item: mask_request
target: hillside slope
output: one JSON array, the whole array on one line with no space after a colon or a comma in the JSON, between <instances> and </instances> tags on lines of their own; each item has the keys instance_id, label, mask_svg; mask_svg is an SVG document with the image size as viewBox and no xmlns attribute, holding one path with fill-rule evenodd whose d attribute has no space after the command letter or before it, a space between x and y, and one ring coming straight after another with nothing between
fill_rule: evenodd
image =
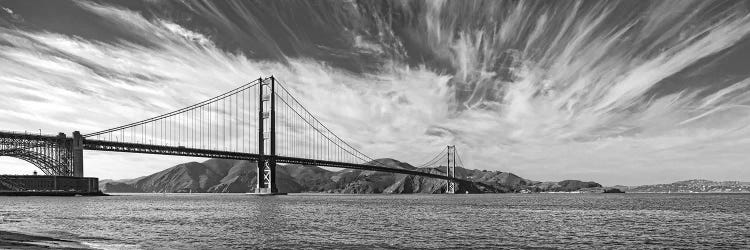
<instances>
[{"instance_id":1,"label":"hillside slope","mask_svg":"<svg viewBox=\"0 0 750 250\"><path fill-rule=\"evenodd\" d=\"M212 159L201 163L195 162L184 163L138 179L117 181L105 180L101 185L104 192L157 192L238 193L253 192L256 185L256 163L248 161L216 159ZM289 193L312 192L347 193L355 194L372 193L444 193L446 185L446 180L383 172L348 169L333 171L314 166L290 165L278 165L276 179L279 192ZM518 192L523 190L542 191L571 191L596 184L587 183L583 185L576 181L566 181L558 183L544 183L528 180L507 172L476 170L456 168L456 176L466 181L459 182L457 192L486 193ZM421 171L441 175L445 175L446 167L434 168L416 168L406 163L391 159L380 159L375 160L390 167Z\"/></svg>"}]
</instances>

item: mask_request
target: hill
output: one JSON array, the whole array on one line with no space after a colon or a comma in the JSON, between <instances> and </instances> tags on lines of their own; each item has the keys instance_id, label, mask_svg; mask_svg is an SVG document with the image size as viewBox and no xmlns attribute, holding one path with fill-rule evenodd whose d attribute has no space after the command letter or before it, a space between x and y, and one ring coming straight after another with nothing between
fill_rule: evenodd
<instances>
[{"instance_id":1,"label":"hill","mask_svg":"<svg viewBox=\"0 0 750 250\"><path fill-rule=\"evenodd\" d=\"M696 193L709 192L713 193L722 192L727 193L746 192L750 192L750 182L728 181L716 181L696 179L694 180L688 180L665 184L646 185L629 187L620 187L620 189L629 192L658 193Z\"/></svg>"},{"instance_id":2,"label":"hill","mask_svg":"<svg viewBox=\"0 0 750 250\"><path fill-rule=\"evenodd\" d=\"M131 180L103 180L100 184L105 192L191 192L242 193L254 191L256 168L256 162L234 160L212 159L201 163L191 162L178 165L150 175ZM349 169L333 171L314 166L292 165L278 165L277 170L277 186L280 192L290 193L309 192L352 193L442 193L445 189L446 181L427 177L372 171ZM544 183L528 180L511 173L497 171L475 170L456 168L456 176L467 181L458 182L458 192L481 193L496 193L530 191L574 191L599 184L591 182L569 181ZM391 159L378 159L377 161L390 167L414 170L443 175L446 171L445 167L435 168L416 168L406 163Z\"/></svg>"}]
</instances>

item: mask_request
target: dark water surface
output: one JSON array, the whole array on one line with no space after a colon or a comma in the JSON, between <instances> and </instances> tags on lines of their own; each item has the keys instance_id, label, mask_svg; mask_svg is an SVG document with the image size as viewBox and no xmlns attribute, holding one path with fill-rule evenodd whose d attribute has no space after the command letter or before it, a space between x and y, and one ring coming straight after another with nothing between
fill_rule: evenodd
<instances>
[{"instance_id":1,"label":"dark water surface","mask_svg":"<svg viewBox=\"0 0 750 250\"><path fill-rule=\"evenodd\" d=\"M719 248L750 249L750 194L509 194L487 195L299 195L260 197L237 194L139 194L107 197L0 197L0 230L41 234L80 241L94 247L123 249L178 248L288 248L293 247L332 248L521 248L538 247L561 248Z\"/></svg>"}]
</instances>

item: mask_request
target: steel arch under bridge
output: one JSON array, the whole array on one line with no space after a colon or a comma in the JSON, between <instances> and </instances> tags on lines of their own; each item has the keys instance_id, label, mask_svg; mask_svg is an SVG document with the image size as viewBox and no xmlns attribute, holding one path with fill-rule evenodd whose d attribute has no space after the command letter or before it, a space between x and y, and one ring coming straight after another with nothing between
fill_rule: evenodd
<instances>
[{"instance_id":1,"label":"steel arch under bridge","mask_svg":"<svg viewBox=\"0 0 750 250\"><path fill-rule=\"evenodd\" d=\"M63 132L55 136L8 132L0 132L0 157L6 156L23 160L32 164L38 168L47 175L66 176L83 177L83 155L82 138L80 133L74 132L73 137L69 139Z\"/></svg>"}]
</instances>

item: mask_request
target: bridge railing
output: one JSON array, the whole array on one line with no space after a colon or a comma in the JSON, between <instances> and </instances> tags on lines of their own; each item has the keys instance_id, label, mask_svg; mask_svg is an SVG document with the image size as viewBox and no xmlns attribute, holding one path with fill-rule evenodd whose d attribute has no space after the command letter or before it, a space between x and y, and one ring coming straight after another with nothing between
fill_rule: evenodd
<instances>
[{"instance_id":1,"label":"bridge railing","mask_svg":"<svg viewBox=\"0 0 750 250\"><path fill-rule=\"evenodd\" d=\"M60 135L58 134L52 134L30 131L32 132L26 131L23 132L15 131L0 130L0 135L4 135L2 134L8 135L27 136L37 138L45 138L56 137Z\"/></svg>"}]
</instances>

